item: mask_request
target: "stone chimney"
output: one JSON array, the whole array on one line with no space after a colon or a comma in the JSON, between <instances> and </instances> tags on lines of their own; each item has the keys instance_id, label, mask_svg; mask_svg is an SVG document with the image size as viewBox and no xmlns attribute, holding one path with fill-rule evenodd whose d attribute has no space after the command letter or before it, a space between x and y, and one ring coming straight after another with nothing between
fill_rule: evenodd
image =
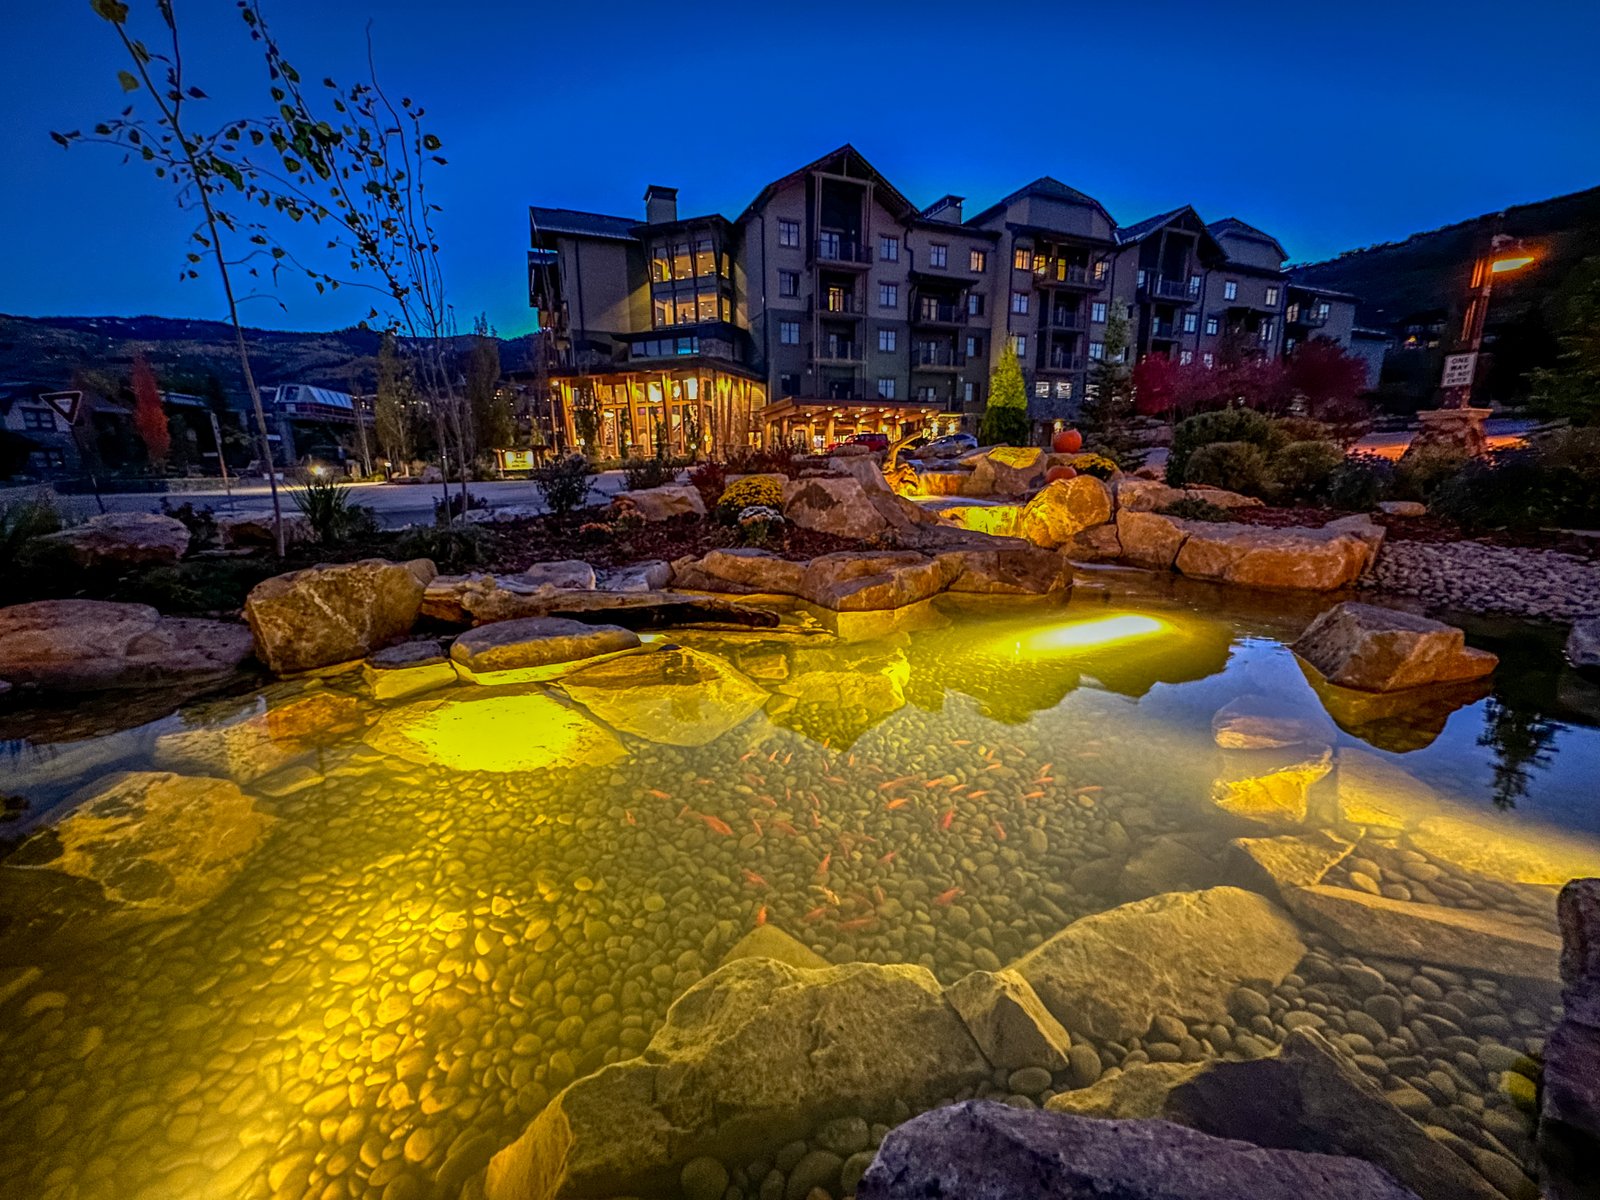
<instances>
[{"instance_id":1,"label":"stone chimney","mask_svg":"<svg viewBox=\"0 0 1600 1200\"><path fill-rule=\"evenodd\" d=\"M671 223L677 220L677 189L658 185L649 185L644 195L646 210L646 223L651 224Z\"/></svg>"}]
</instances>

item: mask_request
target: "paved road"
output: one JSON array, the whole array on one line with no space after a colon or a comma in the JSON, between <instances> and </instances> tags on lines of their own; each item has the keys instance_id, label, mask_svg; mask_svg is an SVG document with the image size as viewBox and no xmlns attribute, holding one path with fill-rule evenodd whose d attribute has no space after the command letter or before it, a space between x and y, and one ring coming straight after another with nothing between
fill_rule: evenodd
<instances>
[{"instance_id":1,"label":"paved road","mask_svg":"<svg viewBox=\"0 0 1600 1200\"><path fill-rule=\"evenodd\" d=\"M102 497L107 511L140 512L159 512L164 498L176 506L190 500L198 507L209 507L217 513L271 513L271 495L265 483L254 482L233 488L232 497L219 490L161 494L127 493L107 494ZM439 485L360 483L351 485L354 501L373 508L384 528L392 528L415 523L431 523L434 518L433 506L441 494ZM542 511L543 505L536 486L529 480L471 482L468 489L473 496L487 500L492 507L529 506ZM624 479L621 471L607 471L594 478L593 490L605 497L624 489ZM99 511L92 495L60 496L61 506L87 517ZM286 511L294 511L292 500L280 486L280 497ZM460 485L452 485L452 495Z\"/></svg>"}]
</instances>

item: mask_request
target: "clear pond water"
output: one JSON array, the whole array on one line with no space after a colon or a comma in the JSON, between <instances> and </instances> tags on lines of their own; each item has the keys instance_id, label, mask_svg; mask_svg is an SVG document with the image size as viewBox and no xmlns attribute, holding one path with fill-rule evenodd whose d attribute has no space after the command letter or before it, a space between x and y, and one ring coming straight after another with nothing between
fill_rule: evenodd
<instances>
[{"instance_id":1,"label":"clear pond water","mask_svg":"<svg viewBox=\"0 0 1600 1200\"><path fill-rule=\"evenodd\" d=\"M1083 587L1071 606L930 614L928 627L846 642L813 633L682 631L672 641L737 668L744 682L713 702L593 703L607 723L551 699L550 684L452 688L379 703L354 675L193 704L143 722L131 709L90 733L71 712L12 726L1 764L14 813L0 915L0 1195L32 1198L449 1197L573 1078L642 1049L674 1000L758 923L784 930L829 960L922 963L943 982L1008 963L1079 917L1157 892L1230 882L1230 839L1325 827L1360 836L1339 814L1339 782L1361 769L1399 768L1436 805L1540 856L1581 858L1600 843L1595 687L1560 668L1545 634L1521 626L1484 631L1506 657L1492 694L1329 730L1337 769L1314 785L1304 821L1220 810L1217 782L1263 774L1308 752L1219 750L1212 715L1234 700L1265 697L1271 710L1319 715L1324 708L1285 646L1313 611L1287 601L1229 609L1210 591L1141 598ZM1557 1012L1551 985L1412 962L1379 962L1381 979L1328 939L1308 930L1309 957L1257 1013L1096 1049L1103 1064L1263 1052L1306 1012L1422 1121L1453 1133L1462 1153L1514 1195L1530 1128L1500 1074L1516 1056L1537 1051ZM1464 867L1397 830L1370 830L1328 882L1417 903L1476 909L1548 934L1555 888L1500 872L1492 853ZM725 1164L740 1195L780 1196L798 1154ZM200 779L98 803L82 799L122 773L171 770ZM985 1089L1035 1102L1080 1080L1037 1073ZM849 1191L850 1160L820 1184L835 1197ZM897 1114L864 1114L870 1145ZM234 773L243 791L203 780Z\"/></svg>"}]
</instances>

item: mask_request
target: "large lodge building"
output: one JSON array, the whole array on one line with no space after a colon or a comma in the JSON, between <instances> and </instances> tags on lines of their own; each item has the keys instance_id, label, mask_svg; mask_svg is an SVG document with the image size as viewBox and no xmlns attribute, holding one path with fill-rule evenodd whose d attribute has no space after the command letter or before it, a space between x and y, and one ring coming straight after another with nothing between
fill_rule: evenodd
<instances>
[{"instance_id":1,"label":"large lodge building","mask_svg":"<svg viewBox=\"0 0 1600 1200\"><path fill-rule=\"evenodd\" d=\"M1034 432L1041 438L1073 417L1113 312L1126 317L1131 357L1157 353L1210 363L1230 334L1276 356L1315 336L1352 346L1355 298L1295 284L1284 269L1286 254L1274 237L1233 217L1208 224L1188 205L1123 227L1096 199L1045 176L967 218L961 196L948 195L919 209L848 144L764 187L739 217L679 216L676 188L648 188L643 220L554 208L530 207L529 297L546 337L556 421L571 447L592 438L601 456L651 452L661 430L677 452L693 441L715 448L800 440L817 449L859 432L975 431L992 368L1007 346L1016 351L1027 381Z\"/></svg>"}]
</instances>

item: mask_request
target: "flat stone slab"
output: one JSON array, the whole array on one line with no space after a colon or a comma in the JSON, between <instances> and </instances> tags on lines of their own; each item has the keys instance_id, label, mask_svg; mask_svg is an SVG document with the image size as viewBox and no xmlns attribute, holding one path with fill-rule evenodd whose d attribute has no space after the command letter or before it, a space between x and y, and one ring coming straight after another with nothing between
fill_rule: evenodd
<instances>
[{"instance_id":1,"label":"flat stone slab","mask_svg":"<svg viewBox=\"0 0 1600 1200\"><path fill-rule=\"evenodd\" d=\"M191 538L188 528L176 518L159 514L130 512L99 514L81 525L40 537L38 541L48 545L78 566L89 569L141 565L172 565L187 552Z\"/></svg>"},{"instance_id":2,"label":"flat stone slab","mask_svg":"<svg viewBox=\"0 0 1600 1200\"><path fill-rule=\"evenodd\" d=\"M458 677L445 645L437 639L421 639L382 649L369 656L363 663L363 680L374 698L381 700L398 699L455 683Z\"/></svg>"},{"instance_id":3,"label":"flat stone slab","mask_svg":"<svg viewBox=\"0 0 1600 1200\"><path fill-rule=\"evenodd\" d=\"M640 647L638 635L619 626L586 623L566 618L537 617L503 621L478 627L458 636L450 646L450 659L474 677L492 673L556 667Z\"/></svg>"},{"instance_id":4,"label":"flat stone slab","mask_svg":"<svg viewBox=\"0 0 1600 1200\"><path fill-rule=\"evenodd\" d=\"M706 746L762 709L770 694L718 657L678 646L644 654L634 654L575 671L561 682L562 691L611 727L650 741L677 746Z\"/></svg>"},{"instance_id":5,"label":"flat stone slab","mask_svg":"<svg viewBox=\"0 0 1600 1200\"><path fill-rule=\"evenodd\" d=\"M389 711L364 737L378 751L415 763L459 770L501 773L560 770L605 766L626 756L627 751L614 735L584 715L541 690L495 689L462 689L440 698L417 701Z\"/></svg>"}]
</instances>

